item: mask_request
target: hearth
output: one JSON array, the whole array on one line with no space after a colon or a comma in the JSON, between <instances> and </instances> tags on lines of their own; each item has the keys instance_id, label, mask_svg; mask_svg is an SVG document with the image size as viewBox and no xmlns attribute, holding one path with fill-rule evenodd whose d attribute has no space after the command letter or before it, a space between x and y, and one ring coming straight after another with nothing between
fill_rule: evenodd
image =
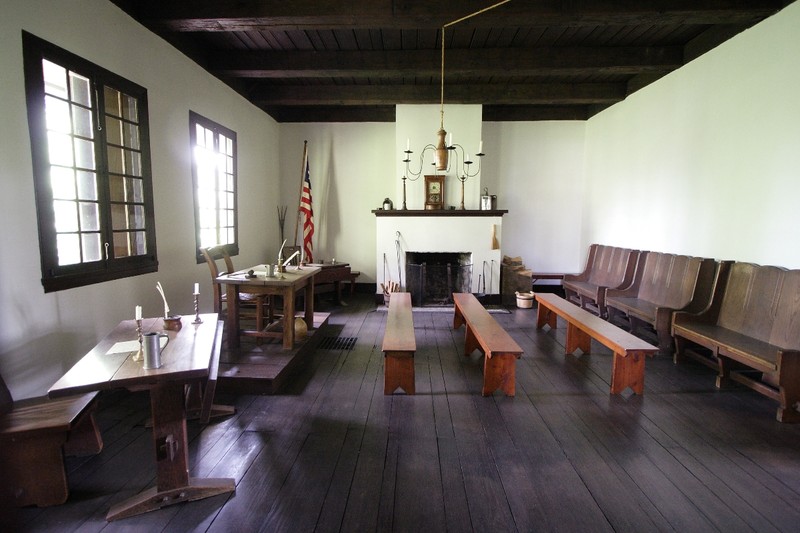
<instances>
[{"instance_id":1,"label":"hearth","mask_svg":"<svg viewBox=\"0 0 800 533\"><path fill-rule=\"evenodd\" d=\"M415 307L448 305L453 303L452 292L471 292L472 282L472 252L425 252L407 251L405 255L406 288L411 293L412 303Z\"/></svg>"}]
</instances>

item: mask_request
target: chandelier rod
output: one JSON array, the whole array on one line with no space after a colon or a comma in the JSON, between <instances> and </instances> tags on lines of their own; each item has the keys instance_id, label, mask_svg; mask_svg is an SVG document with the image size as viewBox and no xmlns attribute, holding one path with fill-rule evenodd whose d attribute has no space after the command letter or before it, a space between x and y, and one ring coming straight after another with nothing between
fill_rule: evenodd
<instances>
[{"instance_id":1,"label":"chandelier rod","mask_svg":"<svg viewBox=\"0 0 800 533\"><path fill-rule=\"evenodd\" d=\"M512 0L503 0L501 1L455 20L444 24L441 29L441 75L440 98L440 129L443 130L444 104L444 79L445 57L445 28L449 27L486 12L507 3Z\"/></svg>"}]
</instances>

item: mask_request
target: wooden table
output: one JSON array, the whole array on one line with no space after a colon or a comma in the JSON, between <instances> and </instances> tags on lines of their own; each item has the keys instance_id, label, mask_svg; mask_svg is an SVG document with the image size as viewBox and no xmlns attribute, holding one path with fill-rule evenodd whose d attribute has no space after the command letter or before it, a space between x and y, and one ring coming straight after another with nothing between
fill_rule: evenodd
<instances>
[{"instance_id":1,"label":"wooden table","mask_svg":"<svg viewBox=\"0 0 800 533\"><path fill-rule=\"evenodd\" d=\"M228 347L238 347L240 343L239 334L244 334L263 337L281 337L283 341L283 349L293 349L294 341L295 294L304 289L304 319L309 331L314 327L313 295L315 276L320 271L319 267L306 266L300 267L288 266L286 271L273 277L266 277L266 265L258 265L251 268L220 276L214 281L226 285L227 303L227 319ZM239 315L239 291L245 285L247 293L283 296L283 326L281 331L268 331L264 330L240 332ZM256 276L250 278L247 274L251 269Z\"/></svg>"},{"instance_id":2,"label":"wooden table","mask_svg":"<svg viewBox=\"0 0 800 533\"><path fill-rule=\"evenodd\" d=\"M314 282L317 287L322 284L333 283L336 295L336 302L340 305L344 305L341 288L343 282L351 280L351 269L349 263L338 263L312 263L307 266L312 267L320 267L320 272L316 274Z\"/></svg>"},{"instance_id":3,"label":"wooden table","mask_svg":"<svg viewBox=\"0 0 800 533\"><path fill-rule=\"evenodd\" d=\"M156 486L112 507L106 518L112 520L132 516L184 501L195 500L235 491L234 478L189 478L188 463L188 443L186 425L185 387L208 378L210 361L214 360L214 351L220 348L219 337L222 331L215 314L202 314L202 324L192 324L193 316L183 317L181 331L165 331L171 339L162 352L162 368L145 370L141 361L133 361L134 352L122 351L121 342L137 344L136 322L132 320L123 321L51 387L48 394L53 398L92 391L120 388L132 390L150 390L156 465ZM142 321L142 332L162 332L163 319L149 318Z\"/></svg>"}]
</instances>

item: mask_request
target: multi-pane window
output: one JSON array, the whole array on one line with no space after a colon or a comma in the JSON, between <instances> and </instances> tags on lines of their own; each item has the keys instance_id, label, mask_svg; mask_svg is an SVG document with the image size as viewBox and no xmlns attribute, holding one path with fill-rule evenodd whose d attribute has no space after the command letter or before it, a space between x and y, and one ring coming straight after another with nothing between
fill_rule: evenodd
<instances>
[{"instance_id":1,"label":"multi-pane window","mask_svg":"<svg viewBox=\"0 0 800 533\"><path fill-rule=\"evenodd\" d=\"M190 135L192 150L192 159L198 263L204 260L198 249L214 246L225 245L230 255L238 254L236 183L236 133L194 112L190 112Z\"/></svg>"},{"instance_id":2,"label":"multi-pane window","mask_svg":"<svg viewBox=\"0 0 800 533\"><path fill-rule=\"evenodd\" d=\"M85 285L157 270L148 138L146 90L66 51L23 32L29 123L33 158L42 269L42 281L46 292Z\"/></svg>"}]
</instances>

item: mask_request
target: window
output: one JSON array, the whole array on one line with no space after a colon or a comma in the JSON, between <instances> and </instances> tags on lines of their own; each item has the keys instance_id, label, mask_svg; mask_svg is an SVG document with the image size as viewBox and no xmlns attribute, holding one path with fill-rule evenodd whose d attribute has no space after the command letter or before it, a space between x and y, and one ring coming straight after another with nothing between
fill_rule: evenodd
<instances>
[{"instance_id":1,"label":"window","mask_svg":"<svg viewBox=\"0 0 800 533\"><path fill-rule=\"evenodd\" d=\"M237 197L236 186L237 180L236 133L210 120L190 111L190 136L192 151L192 167L194 191L197 251L197 263L205 262L199 249L213 246L224 245L230 255L238 255Z\"/></svg>"},{"instance_id":2,"label":"window","mask_svg":"<svg viewBox=\"0 0 800 533\"><path fill-rule=\"evenodd\" d=\"M156 252L147 114L147 94L145 89L69 52L23 31L23 44L28 115L32 152L43 284L46 293L156 271L158 265Z\"/></svg>"}]
</instances>

